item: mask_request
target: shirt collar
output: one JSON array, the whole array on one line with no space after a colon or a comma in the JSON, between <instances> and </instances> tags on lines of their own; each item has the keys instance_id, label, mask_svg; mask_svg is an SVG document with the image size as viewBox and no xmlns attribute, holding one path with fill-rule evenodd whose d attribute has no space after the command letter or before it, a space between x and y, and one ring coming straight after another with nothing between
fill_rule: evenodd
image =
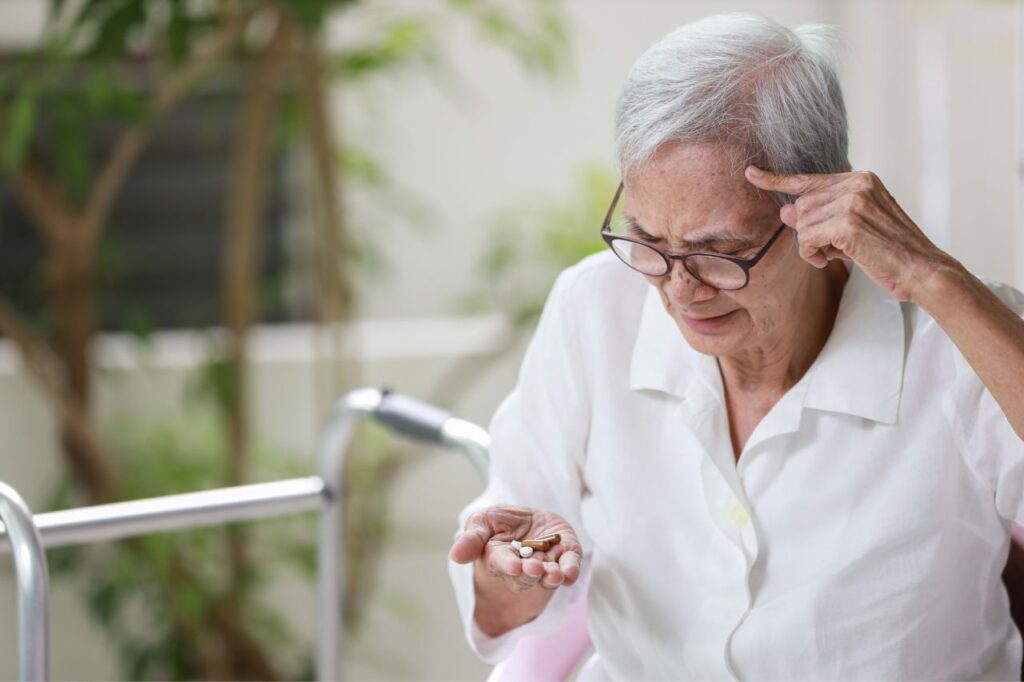
<instances>
[{"instance_id":1,"label":"shirt collar","mask_svg":"<svg viewBox=\"0 0 1024 682\"><path fill-rule=\"evenodd\" d=\"M821 352L800 382L804 407L854 415L889 424L896 423L903 373L904 351L904 322L900 303L877 285L857 265L846 263L850 272L832 331ZM716 358L696 351L687 343L673 320L664 309L657 290L651 286L645 297L631 363L630 386L631 390L653 390L683 398L697 411L724 403L721 377Z\"/></svg>"}]
</instances>

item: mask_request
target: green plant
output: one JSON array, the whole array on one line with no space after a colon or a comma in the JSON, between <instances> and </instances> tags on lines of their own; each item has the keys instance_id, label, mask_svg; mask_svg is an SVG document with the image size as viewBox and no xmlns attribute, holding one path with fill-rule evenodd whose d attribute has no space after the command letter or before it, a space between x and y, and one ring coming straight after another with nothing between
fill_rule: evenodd
<instances>
[{"instance_id":1,"label":"green plant","mask_svg":"<svg viewBox=\"0 0 1024 682\"><path fill-rule=\"evenodd\" d=\"M318 214L314 260L318 296L317 319L326 323L347 320L353 308L352 268L356 260L373 249L356 241L344 221L338 193L359 151L340 142L327 111L326 89L331 82L355 83L373 76L429 67L440 77L458 72L441 58L442 37L453 16L469 20L488 41L512 52L530 69L551 75L563 63L565 31L554 1L534 0L511 7L496 0L453 0L428 12L408 3L401 11L377 11L383 4L372 0L220 0L202 3L186 0L50 0L51 19L41 44L0 71L0 171L44 240L43 283L48 306L38 320L29 319L0 296L0 331L17 343L61 420L63 450L70 480L60 502L93 503L255 480L259 460L244 407L248 395L246 337L260 310L253 264L258 261L267 165L273 145L304 145L311 153ZM89 349L96 330L96 281L118 274L117 245L107 240L110 215L124 182L162 121L200 82L211 77L244 81L231 161L231 185L227 195L222 291L225 338L213 348L198 394L220 419L204 444L191 443L204 457L190 460L175 427L153 427L152 438L123 444L114 431L99 433L89 417L94 373ZM272 678L308 674L308 665L277 663L260 645L269 630L281 635L282 623L256 604L267 566L255 563L249 526L122 542L91 555L67 553L57 562L67 572L80 571L91 610L118 643L125 677L222 678ZM365 526L349 533L353 543L367 537L350 570L348 624L357 622L361 591L353 580L368 580L385 525L381 506L368 501L350 516ZM352 473L377 498L395 473L389 447L360 444L368 474ZM321 29L332 12L351 20L360 9L366 13L358 40L331 54L323 50ZM115 136L109 157L97 160L89 153L99 127L112 127ZM133 311L131 327L144 338L148 327L145 309ZM387 178L365 157L360 170L383 186ZM139 464L162 452L181 463Z\"/></svg>"},{"instance_id":2,"label":"green plant","mask_svg":"<svg viewBox=\"0 0 1024 682\"><path fill-rule=\"evenodd\" d=\"M282 525L287 524L288 544L253 542L253 568L237 579L228 560L228 526L149 535L133 540L55 551L50 555L53 579L73 579L81 584L90 614L104 627L120 655L125 679L181 679L194 677L198 659L205 669L225 676L234 668L257 678L272 671L286 679L302 679L309 671L308 643L297 643L279 614L260 601L261 587L281 568L295 565L289 552L312 549L316 533L310 517L267 523L254 529L255 536L282 535ZM126 500L216 488L223 479L225 439L219 422L207 412L196 412L176 421L119 419L109 425L108 439L122 474L122 490ZM239 635L224 623L224 602L230 598L239 600L251 643L266 652L272 667L261 669L260 661L230 662L223 655L239 646L224 640ZM295 456L259 448L253 460L255 478L289 478L308 474L308 466ZM66 483L57 491L50 505L56 508L74 506L82 500Z\"/></svg>"}]
</instances>

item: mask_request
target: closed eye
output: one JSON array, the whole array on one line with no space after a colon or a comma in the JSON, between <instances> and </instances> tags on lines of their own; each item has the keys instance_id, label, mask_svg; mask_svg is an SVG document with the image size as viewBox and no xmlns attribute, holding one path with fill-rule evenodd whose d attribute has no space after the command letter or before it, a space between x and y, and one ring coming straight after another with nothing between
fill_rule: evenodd
<instances>
[{"instance_id":1,"label":"closed eye","mask_svg":"<svg viewBox=\"0 0 1024 682\"><path fill-rule=\"evenodd\" d=\"M634 223L629 225L628 231L631 236L646 242L654 244L662 241L661 238L656 237L647 233Z\"/></svg>"},{"instance_id":2,"label":"closed eye","mask_svg":"<svg viewBox=\"0 0 1024 682\"><path fill-rule=\"evenodd\" d=\"M748 243L737 249L725 250L721 250L721 247L715 248L714 244L709 244L701 248L693 250L696 252L713 253L717 254L738 257L745 253L752 253L754 247ZM631 237L635 238L645 243L655 245L664 241L662 238L649 234L632 221L627 219L628 225L627 231Z\"/></svg>"}]
</instances>

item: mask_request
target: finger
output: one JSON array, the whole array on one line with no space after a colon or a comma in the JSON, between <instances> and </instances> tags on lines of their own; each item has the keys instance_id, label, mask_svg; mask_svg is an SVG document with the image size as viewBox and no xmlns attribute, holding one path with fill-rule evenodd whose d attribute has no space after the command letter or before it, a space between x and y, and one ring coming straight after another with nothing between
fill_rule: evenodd
<instances>
[{"instance_id":1,"label":"finger","mask_svg":"<svg viewBox=\"0 0 1024 682\"><path fill-rule=\"evenodd\" d=\"M798 197L794 203L782 206L780 210L780 216L786 224L795 227L797 221L802 221L825 206L830 205L838 199L850 193L853 188L855 177L851 175L838 183Z\"/></svg>"},{"instance_id":2,"label":"finger","mask_svg":"<svg viewBox=\"0 0 1024 682\"><path fill-rule=\"evenodd\" d=\"M846 179L846 174L787 174L775 173L752 166L747 166L745 173L747 180L757 187L765 190L780 192L792 195L800 195L836 184Z\"/></svg>"},{"instance_id":3,"label":"finger","mask_svg":"<svg viewBox=\"0 0 1024 682\"><path fill-rule=\"evenodd\" d=\"M818 226L831 220L836 216L847 211L846 207L842 205L842 201L832 201L820 205L803 213L793 227L797 230L798 234L802 233Z\"/></svg>"},{"instance_id":4,"label":"finger","mask_svg":"<svg viewBox=\"0 0 1024 682\"><path fill-rule=\"evenodd\" d=\"M543 562L544 573L541 582L542 587L549 588L554 588L563 585L564 577L557 562L549 561Z\"/></svg>"},{"instance_id":5,"label":"finger","mask_svg":"<svg viewBox=\"0 0 1024 682\"><path fill-rule=\"evenodd\" d=\"M482 514L478 513L472 515L467 521L466 529L457 536L449 553L450 558L457 563L465 564L474 561L482 556L485 548L493 533L491 528Z\"/></svg>"},{"instance_id":6,"label":"finger","mask_svg":"<svg viewBox=\"0 0 1024 682\"><path fill-rule=\"evenodd\" d=\"M851 260L837 240L841 241L841 234L836 230L844 228L837 228L835 224L826 222L810 230L803 230L798 237L800 244L799 252L802 257L817 268L824 268L834 258L842 256L846 260Z\"/></svg>"},{"instance_id":7,"label":"finger","mask_svg":"<svg viewBox=\"0 0 1024 682\"><path fill-rule=\"evenodd\" d=\"M527 560L522 560L522 570L524 575L533 578L539 579L544 576L545 572L544 564L541 560L532 558Z\"/></svg>"},{"instance_id":8,"label":"finger","mask_svg":"<svg viewBox=\"0 0 1024 682\"><path fill-rule=\"evenodd\" d=\"M519 576L526 573L526 562L519 557L518 553L509 546L495 546L488 553L488 565L493 572L510 576Z\"/></svg>"},{"instance_id":9,"label":"finger","mask_svg":"<svg viewBox=\"0 0 1024 682\"><path fill-rule=\"evenodd\" d=\"M820 269L826 267L828 260L823 251L823 247L817 247L805 244L800 246L799 254L803 259L815 267Z\"/></svg>"},{"instance_id":10,"label":"finger","mask_svg":"<svg viewBox=\"0 0 1024 682\"><path fill-rule=\"evenodd\" d=\"M558 558L558 563L564 579L563 584L567 586L574 584L579 577L580 573L581 555L576 550L569 550L562 553Z\"/></svg>"},{"instance_id":11,"label":"finger","mask_svg":"<svg viewBox=\"0 0 1024 682\"><path fill-rule=\"evenodd\" d=\"M828 261L837 259L849 261L853 259L841 249L830 245L823 251Z\"/></svg>"}]
</instances>

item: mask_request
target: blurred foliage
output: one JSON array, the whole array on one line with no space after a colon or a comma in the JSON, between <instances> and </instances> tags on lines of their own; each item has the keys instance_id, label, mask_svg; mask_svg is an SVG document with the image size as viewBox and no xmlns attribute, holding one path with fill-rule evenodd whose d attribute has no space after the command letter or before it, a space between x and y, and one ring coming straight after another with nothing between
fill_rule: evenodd
<instances>
[{"instance_id":1,"label":"blurred foliage","mask_svg":"<svg viewBox=\"0 0 1024 682\"><path fill-rule=\"evenodd\" d=\"M466 298L463 305L470 311L492 310L507 313L519 329L529 329L536 323L548 293L558 273L587 256L607 249L600 235L600 227L618 182L617 177L602 166L592 164L581 169L574 189L558 197L525 198L514 206L498 212L493 220L484 254L479 267L481 287Z\"/></svg>"},{"instance_id":2,"label":"blurred foliage","mask_svg":"<svg viewBox=\"0 0 1024 682\"><path fill-rule=\"evenodd\" d=\"M244 524L249 534L250 570L240 585L232 580L227 553L229 526L152 534L128 541L51 550L48 554L53 581L73 580L83 588L89 614L102 624L120 655L124 679L195 679L195 667L191 649L196 641L215 643L219 633L210 614L229 598L241 597L244 619L256 642L271 655L283 679L313 679L313 643L296 634L277 606L265 600L267 584L289 573L305 581L315 581L317 566L316 517L315 512ZM347 638L358 636L370 598L402 619L421 613L413 590L376 596L376 582L381 551L394 532L389 518L390 490L398 468L391 454L395 439L381 427L366 422L346 460L344 530L346 548L344 622ZM107 428L124 475L125 499L142 499L217 488L222 480L225 446L220 421L209 412L193 412L176 421L137 418L116 420ZM310 459L261 446L253 454L252 481L279 480L309 476ZM66 480L53 493L46 509L68 509L83 502ZM343 657L385 670L390 666L387 656L348 646ZM313 624L312 611L298 616ZM180 572L186 566L191 580Z\"/></svg>"},{"instance_id":3,"label":"blurred foliage","mask_svg":"<svg viewBox=\"0 0 1024 682\"><path fill-rule=\"evenodd\" d=\"M244 618L250 634L267 652L273 652L284 679L310 679L311 659L309 642L299 642L279 612L260 599L267 581L285 568L299 568L294 555L312 555L316 543L313 517L262 523L251 546L254 561L240 584L231 576L227 554L227 527L154 534L127 541L51 551L51 574L54 580L74 579L84 590L88 611L105 629L119 653L124 679L194 679L196 643L217 646L219 633L211 614L229 598L241 597ZM137 499L216 488L223 479L224 445L220 422L208 412L197 412L175 422L123 418L109 425L108 435L123 473L125 499ZM253 454L253 480L272 480L308 475L308 463L262 447ZM66 483L56 491L48 507L62 510L82 503Z\"/></svg>"},{"instance_id":4,"label":"blurred foliage","mask_svg":"<svg viewBox=\"0 0 1024 682\"><path fill-rule=\"evenodd\" d=\"M330 46L331 76L350 89L368 81L405 74L430 75L443 91L464 93L458 72L465 67L445 60L445 45L463 28L471 31L484 42L506 50L529 72L554 80L564 75L569 64L568 33L558 0L525 0L512 4L496 0L444 0L416 3L371 0L232 0L224 3L181 0L52 0L44 39L37 49L9 58L0 68L0 171L11 172L29 161L52 175L72 204L83 204L98 169L97 140L132 125L151 122L154 84L177 67L223 23L223 6L242 12L278 5L311 34L320 31L328 20L356 27L345 34L343 43ZM436 227L436 214L430 203L396 181L357 140L342 138L337 159L346 183L359 184L371 193L374 204L407 226ZM382 276L391 272L375 229L353 231L351 261L338 264ZM205 79L207 83L236 83L239 68L265 47L266 32L255 21L242 44ZM293 82L281 94L282 113L274 140L285 147L300 140L304 112ZM108 263L98 263L100 278L110 283L119 273L106 270ZM141 309L132 316L141 321L147 317ZM267 297L281 297L282 291L273 291ZM153 325L138 324L144 331Z\"/></svg>"},{"instance_id":5,"label":"blurred foliage","mask_svg":"<svg viewBox=\"0 0 1024 682\"><path fill-rule=\"evenodd\" d=\"M455 78L463 65L445 63L444 50L457 20L485 41L513 55L529 72L557 77L566 63L567 34L556 0L454 0L432 3L390 3L379 0L49 0L50 14L43 39L38 46L0 66L0 172L11 173L30 164L76 209L88 198L98 169L97 141L133 128L159 125L153 99L161 84L188 64L200 43L221 29L229 14L253 13L242 42L205 79L220 84L236 82L242 66L260 55L269 35L257 10L276 7L312 36L318 34L329 19L359 28L330 50L331 76L347 84L427 68L435 76ZM199 661L225 635L214 616L225 603L239 603L245 631L274 661L282 678L307 679L312 676L309 650L275 606L265 601L265 586L285 569L310 578L315 568L313 516L245 525L251 562L240 583L229 572L228 537L238 526L162 534L116 543L52 553L53 576L79 582L90 612L114 640L126 679L197 679L203 671ZM123 498L135 499L221 486L226 468L224 426L210 406L222 407L239 401L238 383L226 362L208 361L188 391L194 410L179 422L116 420L106 429L123 485ZM402 463L392 440L381 432L363 430L347 463L345 623L351 632L359 627L375 580L381 549L390 532L387 495ZM343 179L401 199L383 203L410 216L428 213L429 206L398 185L364 147L343 138L337 158ZM256 450L246 478L252 482L300 475L300 460L265 448ZM275 140L284 146L300 139L303 123L302 100L290 85L282 93ZM116 243L105 234L97 255L99 278L115 279L129 267ZM369 231L357 233L356 256L360 263L383 265ZM83 503L77 488L66 481L55 494L50 508L63 509ZM148 310L132 310L130 330L144 340L153 327ZM407 617L416 610L406 595L389 594L387 605ZM47 329L53 328L53 310L42 315ZM393 663L384 654L377 663L383 668ZM508 275L494 269L496 280Z\"/></svg>"}]
</instances>

